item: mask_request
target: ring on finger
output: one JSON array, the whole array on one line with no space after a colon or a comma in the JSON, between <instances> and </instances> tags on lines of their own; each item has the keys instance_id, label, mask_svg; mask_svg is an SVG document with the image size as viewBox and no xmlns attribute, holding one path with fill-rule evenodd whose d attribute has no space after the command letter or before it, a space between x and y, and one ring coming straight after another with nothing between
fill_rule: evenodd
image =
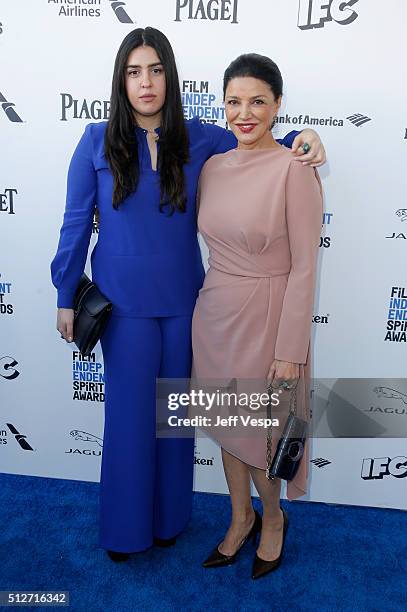
<instances>
[{"instance_id":1,"label":"ring on finger","mask_svg":"<svg viewBox=\"0 0 407 612\"><path fill-rule=\"evenodd\" d=\"M288 390L289 390L293 389L294 385L287 382L288 381L284 381L279 385L281 389Z\"/></svg>"}]
</instances>

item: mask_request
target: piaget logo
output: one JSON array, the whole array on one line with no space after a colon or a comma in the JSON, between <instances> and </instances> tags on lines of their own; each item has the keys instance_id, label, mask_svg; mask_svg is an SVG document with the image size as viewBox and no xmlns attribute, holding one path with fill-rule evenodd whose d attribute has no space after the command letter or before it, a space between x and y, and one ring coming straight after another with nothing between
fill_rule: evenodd
<instances>
[{"instance_id":1,"label":"piaget logo","mask_svg":"<svg viewBox=\"0 0 407 612\"><path fill-rule=\"evenodd\" d=\"M110 100L91 100L74 98L70 93L61 93L61 114L60 121L67 121L70 119L84 119L88 120L92 119L97 120L106 120L109 118Z\"/></svg>"},{"instance_id":2,"label":"piaget logo","mask_svg":"<svg viewBox=\"0 0 407 612\"><path fill-rule=\"evenodd\" d=\"M17 189L13 188L6 188L2 194L0 191L0 212L4 212L12 215L16 213L14 209L15 203L14 199L16 194L18 193Z\"/></svg>"},{"instance_id":3,"label":"piaget logo","mask_svg":"<svg viewBox=\"0 0 407 612\"><path fill-rule=\"evenodd\" d=\"M333 21L341 25L348 25L354 21L358 17L358 13L350 7L356 4L359 0L299 0L298 25L300 29L305 30L324 27L325 23Z\"/></svg>"},{"instance_id":4,"label":"piaget logo","mask_svg":"<svg viewBox=\"0 0 407 612\"><path fill-rule=\"evenodd\" d=\"M238 0L176 0L175 7L175 21L190 20L228 21L230 23L234 24L238 23Z\"/></svg>"}]
</instances>

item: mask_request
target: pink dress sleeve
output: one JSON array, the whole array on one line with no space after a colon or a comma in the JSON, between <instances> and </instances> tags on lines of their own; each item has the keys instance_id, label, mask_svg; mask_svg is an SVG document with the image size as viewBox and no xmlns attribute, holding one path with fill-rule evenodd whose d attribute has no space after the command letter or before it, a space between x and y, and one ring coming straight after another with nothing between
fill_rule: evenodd
<instances>
[{"instance_id":1,"label":"pink dress sleeve","mask_svg":"<svg viewBox=\"0 0 407 612\"><path fill-rule=\"evenodd\" d=\"M316 267L322 221L322 189L320 179L316 170L309 166L303 166L300 162L292 161L288 173L286 185L286 218L291 258L291 268L284 297L282 311L279 323L275 352L275 359L289 362L302 364L306 363L310 339L316 275Z\"/></svg>"}]
</instances>

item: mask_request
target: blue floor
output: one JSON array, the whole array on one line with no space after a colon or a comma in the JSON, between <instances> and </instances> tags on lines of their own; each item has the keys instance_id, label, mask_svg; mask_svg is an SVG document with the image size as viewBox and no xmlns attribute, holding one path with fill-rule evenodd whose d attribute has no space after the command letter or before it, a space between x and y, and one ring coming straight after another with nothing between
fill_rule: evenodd
<instances>
[{"instance_id":1,"label":"blue floor","mask_svg":"<svg viewBox=\"0 0 407 612\"><path fill-rule=\"evenodd\" d=\"M258 581L251 581L250 572L254 548L248 544L235 566L214 570L204 570L200 564L224 533L229 520L229 499L225 496L195 494L192 521L175 546L168 549L151 548L148 552L134 554L127 563L114 564L97 545L98 484L91 483L0 474L0 590L70 590L70 610L106 611L149 610L221 611L322 612L398 612L407 610L407 517L404 511L299 502L282 502L290 517L283 563L277 571Z\"/></svg>"}]
</instances>

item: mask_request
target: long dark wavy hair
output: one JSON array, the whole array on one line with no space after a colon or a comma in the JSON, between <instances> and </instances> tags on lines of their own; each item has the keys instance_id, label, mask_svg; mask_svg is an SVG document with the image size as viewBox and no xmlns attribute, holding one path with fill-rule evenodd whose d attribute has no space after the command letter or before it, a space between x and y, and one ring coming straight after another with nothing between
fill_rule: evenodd
<instances>
[{"instance_id":1,"label":"long dark wavy hair","mask_svg":"<svg viewBox=\"0 0 407 612\"><path fill-rule=\"evenodd\" d=\"M188 133L185 127L178 74L173 51L169 41L163 33L151 27L133 29L122 41L116 57L113 75L109 118L105 136L105 155L114 178L113 199L112 205L116 210L122 201L137 189L140 173L134 113L126 93L125 82L125 69L129 54L134 49L143 45L151 47L155 50L163 66L166 79L166 96L162 110L157 165L157 169L160 174L160 212L166 204L171 215L176 209L184 213L186 209L185 178L183 168L189 157Z\"/></svg>"}]
</instances>

